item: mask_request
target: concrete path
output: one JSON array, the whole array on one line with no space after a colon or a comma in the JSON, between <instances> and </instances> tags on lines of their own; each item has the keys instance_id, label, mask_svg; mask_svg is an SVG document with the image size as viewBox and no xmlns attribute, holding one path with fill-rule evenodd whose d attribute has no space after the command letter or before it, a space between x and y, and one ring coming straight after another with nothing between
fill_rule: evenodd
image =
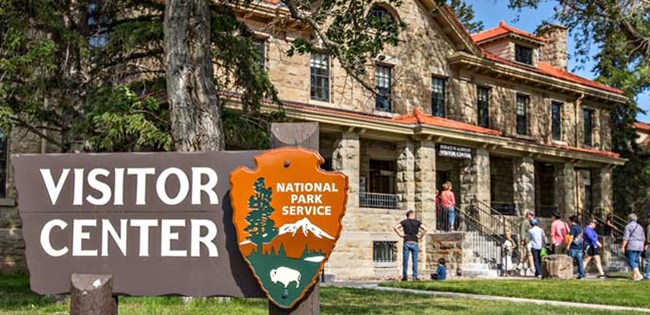
<instances>
[{"instance_id":1,"label":"concrete path","mask_svg":"<svg viewBox=\"0 0 650 315\"><path fill-rule=\"evenodd\" d=\"M321 286L330 286L347 288L368 289L380 291L406 293L442 297L463 298L483 300L502 301L517 303L529 303L541 305L548 305L566 307L580 308L601 310L614 311L627 311L643 313L650 313L650 309L632 307L608 305L593 304L543 300L522 298L496 296L472 294L449 292L444 292L420 290L398 288L386 287L382 287L376 282L337 282L333 283L322 283Z\"/></svg>"}]
</instances>

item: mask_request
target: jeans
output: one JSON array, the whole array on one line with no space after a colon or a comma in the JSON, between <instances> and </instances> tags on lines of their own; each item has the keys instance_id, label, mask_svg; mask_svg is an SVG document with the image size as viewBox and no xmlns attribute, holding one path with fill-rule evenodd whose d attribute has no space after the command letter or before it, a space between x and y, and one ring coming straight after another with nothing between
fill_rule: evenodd
<instances>
[{"instance_id":1,"label":"jeans","mask_svg":"<svg viewBox=\"0 0 650 315\"><path fill-rule=\"evenodd\" d=\"M631 269L634 269L639 268L639 259L641 255L642 251L636 251L626 250L625 253L626 259L627 257L628 264Z\"/></svg>"},{"instance_id":2,"label":"jeans","mask_svg":"<svg viewBox=\"0 0 650 315\"><path fill-rule=\"evenodd\" d=\"M412 264L412 273L413 279L416 279L418 275L418 255L419 251L418 247L418 243L412 243L404 242L403 247L403 274L402 278L405 279L407 278L408 262L409 258L409 254L411 254L413 263Z\"/></svg>"},{"instance_id":3,"label":"jeans","mask_svg":"<svg viewBox=\"0 0 650 315\"><path fill-rule=\"evenodd\" d=\"M449 208L445 209L448 215L448 230L453 230L456 217L456 212L454 208Z\"/></svg>"},{"instance_id":4,"label":"jeans","mask_svg":"<svg viewBox=\"0 0 650 315\"><path fill-rule=\"evenodd\" d=\"M583 278L585 277L583 261L583 251L580 249L570 249L569 252L569 256L573 258L577 263L578 267L578 278Z\"/></svg>"},{"instance_id":5,"label":"jeans","mask_svg":"<svg viewBox=\"0 0 650 315\"><path fill-rule=\"evenodd\" d=\"M541 275L541 249L536 249L532 248L531 250L533 257L535 268L535 277L537 277Z\"/></svg>"},{"instance_id":6,"label":"jeans","mask_svg":"<svg viewBox=\"0 0 650 315\"><path fill-rule=\"evenodd\" d=\"M650 278L650 250L649 250L645 252L645 272L643 273L643 277L648 278Z\"/></svg>"}]
</instances>

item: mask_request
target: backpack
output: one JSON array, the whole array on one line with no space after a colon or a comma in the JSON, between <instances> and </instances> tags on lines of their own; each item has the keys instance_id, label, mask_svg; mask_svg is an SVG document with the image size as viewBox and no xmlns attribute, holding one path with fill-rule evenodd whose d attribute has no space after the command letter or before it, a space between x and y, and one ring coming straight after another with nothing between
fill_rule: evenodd
<instances>
[{"instance_id":1,"label":"backpack","mask_svg":"<svg viewBox=\"0 0 650 315\"><path fill-rule=\"evenodd\" d=\"M583 232L581 231L578 235L574 237L572 242L571 245L578 246L582 246L583 244Z\"/></svg>"}]
</instances>

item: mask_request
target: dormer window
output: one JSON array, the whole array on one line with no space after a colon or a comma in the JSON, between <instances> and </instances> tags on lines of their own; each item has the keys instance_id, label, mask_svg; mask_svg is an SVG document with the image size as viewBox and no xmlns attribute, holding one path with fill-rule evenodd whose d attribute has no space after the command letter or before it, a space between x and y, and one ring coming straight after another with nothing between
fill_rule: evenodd
<instances>
[{"instance_id":1,"label":"dormer window","mask_svg":"<svg viewBox=\"0 0 650 315\"><path fill-rule=\"evenodd\" d=\"M515 45L515 61L529 65L533 65L533 49L529 47L519 45Z\"/></svg>"}]
</instances>

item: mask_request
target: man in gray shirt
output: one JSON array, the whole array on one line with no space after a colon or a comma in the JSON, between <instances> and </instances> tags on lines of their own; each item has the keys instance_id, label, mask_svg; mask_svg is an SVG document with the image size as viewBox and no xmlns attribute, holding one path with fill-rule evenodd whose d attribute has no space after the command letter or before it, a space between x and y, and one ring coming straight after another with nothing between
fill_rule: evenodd
<instances>
[{"instance_id":1,"label":"man in gray shirt","mask_svg":"<svg viewBox=\"0 0 650 315\"><path fill-rule=\"evenodd\" d=\"M643 227L637 223L637 215L633 213L628 215L628 223L626 226L624 231L623 242L621 246L621 251L624 252L628 262L628 264L633 271L633 280L636 281L644 279L639 270L639 259L642 253L645 243L645 236Z\"/></svg>"}]
</instances>

